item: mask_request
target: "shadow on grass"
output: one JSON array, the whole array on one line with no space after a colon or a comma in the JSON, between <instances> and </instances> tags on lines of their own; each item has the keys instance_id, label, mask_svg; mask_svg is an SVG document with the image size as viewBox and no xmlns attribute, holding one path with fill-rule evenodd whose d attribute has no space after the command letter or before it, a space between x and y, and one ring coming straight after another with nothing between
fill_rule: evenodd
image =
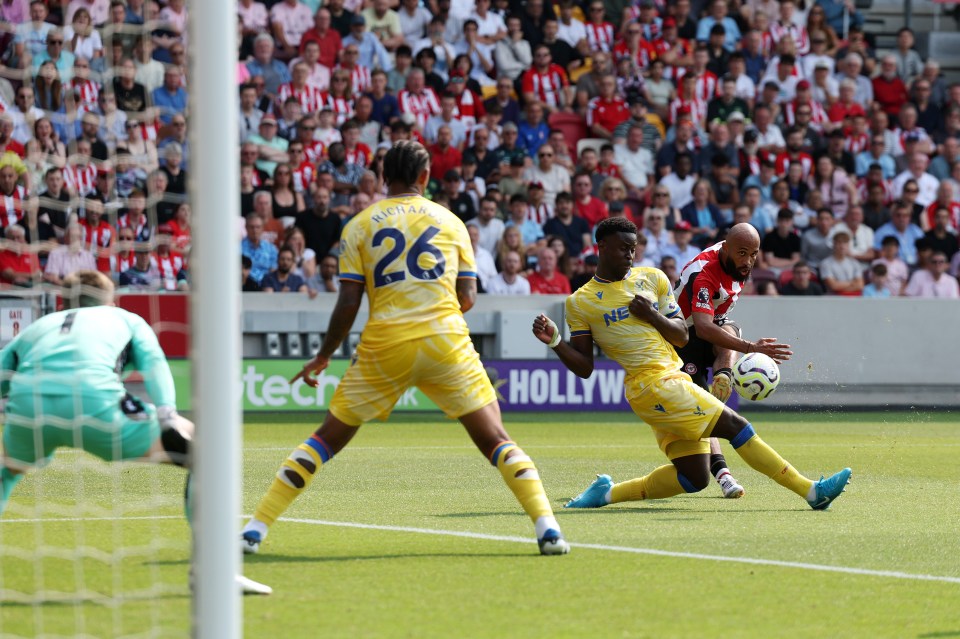
<instances>
[{"instance_id":1,"label":"shadow on grass","mask_svg":"<svg viewBox=\"0 0 960 639\"><path fill-rule=\"evenodd\" d=\"M472 559L485 560L492 557L513 558L526 558L539 559L540 555L535 552L498 552L476 553L404 553L369 555L320 556L316 555L310 556L288 555L258 555L245 557L245 565L296 563L318 563L341 562L398 560L413 559Z\"/></svg>"},{"instance_id":2,"label":"shadow on grass","mask_svg":"<svg viewBox=\"0 0 960 639\"><path fill-rule=\"evenodd\" d=\"M926 633L918 635L917 636L918 639L935 639L956 637L960 637L960 629L955 631L943 631Z\"/></svg>"}]
</instances>

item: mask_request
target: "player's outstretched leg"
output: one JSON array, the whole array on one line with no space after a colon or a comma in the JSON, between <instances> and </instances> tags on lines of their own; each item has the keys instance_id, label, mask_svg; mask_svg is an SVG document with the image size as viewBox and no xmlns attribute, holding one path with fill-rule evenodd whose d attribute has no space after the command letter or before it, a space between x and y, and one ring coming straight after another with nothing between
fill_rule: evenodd
<instances>
[{"instance_id":1,"label":"player's outstretched leg","mask_svg":"<svg viewBox=\"0 0 960 639\"><path fill-rule=\"evenodd\" d=\"M712 382L710 389L711 394L723 403L727 402L733 390L733 381L732 368L740 354L732 350L713 345L714 356ZM711 451L710 466L711 473L721 487L724 497L730 499L741 498L744 494L744 489L731 474L717 438L710 438ZM741 334L740 328L733 322L728 322L722 326L723 330L737 337Z\"/></svg>"},{"instance_id":2,"label":"player's outstretched leg","mask_svg":"<svg viewBox=\"0 0 960 639\"><path fill-rule=\"evenodd\" d=\"M818 510L826 509L844 490L852 473L848 467L828 478L814 482L801 474L758 436L750 423L741 416L729 409L725 409L710 435L729 440L734 449L751 467L804 498L811 507Z\"/></svg>"},{"instance_id":3,"label":"player's outstretched leg","mask_svg":"<svg viewBox=\"0 0 960 639\"><path fill-rule=\"evenodd\" d=\"M352 426L344 423L328 412L322 426L294 450L281 465L270 487L259 503L252 518L248 521L241 534L241 546L244 553L251 554L258 552L260 545L265 538L269 528L301 493L308 487L323 464L331 460L350 440L358 429L360 425Z\"/></svg>"},{"instance_id":4,"label":"player's outstretched leg","mask_svg":"<svg viewBox=\"0 0 960 639\"><path fill-rule=\"evenodd\" d=\"M562 534L542 485L537 468L532 460L509 436L503 428L498 404L493 402L476 411L459 418L474 442L500 472L504 480L524 510L534 523L537 539L541 554L548 555L566 554L571 549Z\"/></svg>"},{"instance_id":5,"label":"player's outstretched leg","mask_svg":"<svg viewBox=\"0 0 960 639\"><path fill-rule=\"evenodd\" d=\"M743 488L732 475L729 469L725 458L721 451L718 438L712 437L710 440L710 469L711 473L720 486L724 497L730 499L734 499L742 497L745 492Z\"/></svg>"},{"instance_id":6,"label":"player's outstretched leg","mask_svg":"<svg viewBox=\"0 0 960 639\"><path fill-rule=\"evenodd\" d=\"M708 459L707 455L689 455L674 459L672 464L659 467L646 476L614 484L609 475L598 475L597 479L582 493L568 502L565 508L596 508L612 503L666 498L685 493L699 492L709 484Z\"/></svg>"}]
</instances>

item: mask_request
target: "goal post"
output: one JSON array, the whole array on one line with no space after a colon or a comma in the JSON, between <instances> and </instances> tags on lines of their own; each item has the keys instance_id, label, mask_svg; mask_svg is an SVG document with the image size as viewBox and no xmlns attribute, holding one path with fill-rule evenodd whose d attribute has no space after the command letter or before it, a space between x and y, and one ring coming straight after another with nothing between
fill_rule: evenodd
<instances>
[{"instance_id":1,"label":"goal post","mask_svg":"<svg viewBox=\"0 0 960 639\"><path fill-rule=\"evenodd\" d=\"M229 543L237 539L241 496L241 452L242 425L239 388L241 347L240 322L240 247L235 232L239 211L237 142L238 128L236 66L238 44L235 0L205 0L190 3L189 52L191 178L190 191L194 209L192 271L193 287L190 316L192 353L194 419L197 425L194 457L193 636L237 639L242 636L242 611L239 591L234 580L241 571L239 543Z\"/></svg>"}]
</instances>

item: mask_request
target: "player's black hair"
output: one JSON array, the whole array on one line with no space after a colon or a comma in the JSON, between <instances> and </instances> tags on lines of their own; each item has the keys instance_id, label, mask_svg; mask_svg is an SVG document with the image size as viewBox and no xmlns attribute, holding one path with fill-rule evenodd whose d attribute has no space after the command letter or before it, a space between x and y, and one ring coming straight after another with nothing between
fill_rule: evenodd
<instances>
[{"instance_id":1,"label":"player's black hair","mask_svg":"<svg viewBox=\"0 0 960 639\"><path fill-rule=\"evenodd\" d=\"M597 225L595 235L598 243L607 237L614 234L621 233L628 233L637 234L637 227L633 222L623 217L612 217L603 220Z\"/></svg>"},{"instance_id":2,"label":"player's black hair","mask_svg":"<svg viewBox=\"0 0 960 639\"><path fill-rule=\"evenodd\" d=\"M414 185L421 173L430 167L430 155L422 145L415 141L401 140L389 149L383 160L383 176L388 185L399 181L408 187Z\"/></svg>"}]
</instances>

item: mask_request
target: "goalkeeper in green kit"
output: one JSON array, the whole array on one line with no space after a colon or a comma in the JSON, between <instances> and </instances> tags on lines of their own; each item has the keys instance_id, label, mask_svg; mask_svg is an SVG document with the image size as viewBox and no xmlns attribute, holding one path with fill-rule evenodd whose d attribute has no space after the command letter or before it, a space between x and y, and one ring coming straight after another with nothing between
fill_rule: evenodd
<instances>
[{"instance_id":1,"label":"goalkeeper in green kit","mask_svg":"<svg viewBox=\"0 0 960 639\"><path fill-rule=\"evenodd\" d=\"M193 423L177 414L174 382L168 363L152 329L141 317L113 306L114 285L106 275L95 271L80 271L67 277L63 284L64 311L49 314L35 321L0 351L0 393L7 398L0 477L0 516L3 512L12 491L27 470L47 464L58 447L78 447L106 461L137 461L172 464L189 469ZM121 380L122 372L128 367L140 372L152 404L142 402L127 392ZM246 593L269 594L271 588L240 576L236 579ZM190 519L191 502L188 482L186 511Z\"/></svg>"}]
</instances>

